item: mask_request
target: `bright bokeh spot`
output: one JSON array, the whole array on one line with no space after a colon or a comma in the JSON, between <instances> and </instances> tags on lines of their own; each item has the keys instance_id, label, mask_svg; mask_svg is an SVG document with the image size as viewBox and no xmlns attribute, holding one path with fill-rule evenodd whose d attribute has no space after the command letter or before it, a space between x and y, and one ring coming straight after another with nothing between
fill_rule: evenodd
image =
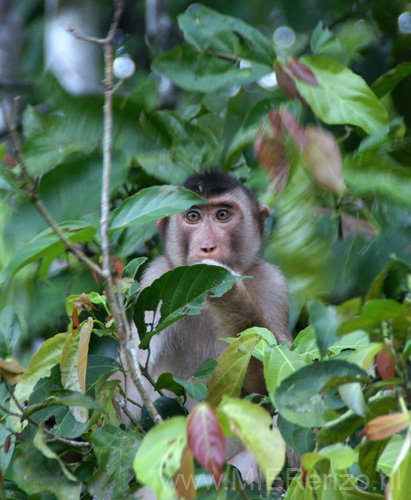
<instances>
[{"instance_id":1,"label":"bright bokeh spot","mask_svg":"<svg viewBox=\"0 0 411 500\"><path fill-rule=\"evenodd\" d=\"M273 39L275 45L284 49L291 47L294 43L296 39L296 36L294 32L290 27L286 26L281 26L274 32Z\"/></svg>"}]
</instances>

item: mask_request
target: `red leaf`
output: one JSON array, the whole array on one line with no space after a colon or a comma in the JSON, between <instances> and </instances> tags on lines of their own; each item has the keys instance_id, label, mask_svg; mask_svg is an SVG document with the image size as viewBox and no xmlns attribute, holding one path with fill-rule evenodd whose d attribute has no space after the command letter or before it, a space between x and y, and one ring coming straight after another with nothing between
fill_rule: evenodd
<instances>
[{"instance_id":1,"label":"red leaf","mask_svg":"<svg viewBox=\"0 0 411 500\"><path fill-rule=\"evenodd\" d=\"M91 270L92 275L97 285L98 287L99 285L99 284L97 276L95 271L93 270Z\"/></svg>"},{"instance_id":2,"label":"red leaf","mask_svg":"<svg viewBox=\"0 0 411 500\"><path fill-rule=\"evenodd\" d=\"M117 274L117 278L120 279L122 274L123 269L124 267L121 262L117 257L113 256L111 258L111 264L114 268Z\"/></svg>"},{"instance_id":3,"label":"red leaf","mask_svg":"<svg viewBox=\"0 0 411 500\"><path fill-rule=\"evenodd\" d=\"M315 75L312 71L308 66L301 62L297 58L293 58L288 61L288 66L292 74L300 80L304 81L304 82L313 86L320 86L320 85Z\"/></svg>"},{"instance_id":4,"label":"red leaf","mask_svg":"<svg viewBox=\"0 0 411 500\"><path fill-rule=\"evenodd\" d=\"M76 305L73 309L72 316L73 327L76 328L79 326L79 321L77 308Z\"/></svg>"},{"instance_id":5,"label":"red leaf","mask_svg":"<svg viewBox=\"0 0 411 500\"><path fill-rule=\"evenodd\" d=\"M383 380L387 380L393 378L395 375L395 366L394 361L392 357L385 347L377 353L376 358L376 363L378 372L381 376Z\"/></svg>"},{"instance_id":6,"label":"red leaf","mask_svg":"<svg viewBox=\"0 0 411 500\"><path fill-rule=\"evenodd\" d=\"M15 161L10 155L6 154L3 157L3 161L13 167L16 166L16 162Z\"/></svg>"},{"instance_id":7,"label":"red leaf","mask_svg":"<svg viewBox=\"0 0 411 500\"><path fill-rule=\"evenodd\" d=\"M189 448L198 462L208 470L211 474L217 487L220 485L223 473L223 468L226 452L226 441L219 421L212 407L206 402L195 407L188 420L187 429L187 436Z\"/></svg>"},{"instance_id":8,"label":"red leaf","mask_svg":"<svg viewBox=\"0 0 411 500\"><path fill-rule=\"evenodd\" d=\"M308 472L304 467L301 467L301 478L305 489L306 486L306 483Z\"/></svg>"},{"instance_id":9,"label":"red leaf","mask_svg":"<svg viewBox=\"0 0 411 500\"><path fill-rule=\"evenodd\" d=\"M9 450L11 442L11 435L8 435L5 440L4 445L4 453L7 454Z\"/></svg>"},{"instance_id":10,"label":"red leaf","mask_svg":"<svg viewBox=\"0 0 411 500\"><path fill-rule=\"evenodd\" d=\"M281 133L277 125L272 126L269 131L263 125L257 134L254 145L254 151L256 156L261 164L268 172L272 180L273 186L277 192L283 191L287 185L290 169L290 165L284 141ZM271 121L272 112L270 112L270 119Z\"/></svg>"},{"instance_id":11,"label":"red leaf","mask_svg":"<svg viewBox=\"0 0 411 500\"><path fill-rule=\"evenodd\" d=\"M304 127L300 125L294 114L285 108L283 108L280 112L282 123L284 127L287 131L293 141L300 150L303 150L307 144L307 140L305 136L305 132Z\"/></svg>"},{"instance_id":12,"label":"red leaf","mask_svg":"<svg viewBox=\"0 0 411 500\"><path fill-rule=\"evenodd\" d=\"M274 70L276 75L277 81L279 88L283 91L285 95L291 99L298 98L305 107L309 108L308 104L301 95L298 90L296 85L294 76L289 67L282 63L277 59L274 65Z\"/></svg>"},{"instance_id":13,"label":"red leaf","mask_svg":"<svg viewBox=\"0 0 411 500\"><path fill-rule=\"evenodd\" d=\"M360 433L360 435L366 435L369 440L372 441L383 440L401 431L409 426L411 422L411 418L409 413L396 413L392 414L386 415L372 419Z\"/></svg>"}]
</instances>

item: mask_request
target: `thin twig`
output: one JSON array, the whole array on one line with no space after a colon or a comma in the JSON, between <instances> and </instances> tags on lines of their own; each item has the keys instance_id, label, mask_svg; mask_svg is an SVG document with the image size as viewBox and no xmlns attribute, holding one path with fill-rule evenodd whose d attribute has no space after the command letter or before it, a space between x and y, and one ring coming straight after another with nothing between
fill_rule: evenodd
<instances>
[{"instance_id":1,"label":"thin twig","mask_svg":"<svg viewBox=\"0 0 411 500\"><path fill-rule=\"evenodd\" d=\"M103 279L108 299L121 343L121 347L125 354L127 365L133 381L141 396L143 401L155 423L160 423L162 419L153 404L144 386L143 379L137 360L137 355L131 330L124 312L124 305L122 299L118 300L114 291L113 275L110 263L109 232L108 234L110 199L110 180L111 166L113 115L112 108L113 90L114 92L113 77L114 39L123 10L124 0L115 0L115 11L108 35L103 41L104 49L105 68L104 91L104 109L103 162L101 208L101 221L100 219Z\"/></svg>"},{"instance_id":2,"label":"thin twig","mask_svg":"<svg viewBox=\"0 0 411 500\"><path fill-rule=\"evenodd\" d=\"M80 442L76 441L53 434L50 430L44 428L45 433L50 436L53 440L68 444L76 448L91 447L91 443L84 441ZM13 392L9 386L7 386L10 395L17 407L21 413L17 414L8 410L2 406L0 406L0 409L9 415L21 419L24 412L16 398ZM29 417L25 418L29 423L37 428L40 428L40 425Z\"/></svg>"}]
</instances>

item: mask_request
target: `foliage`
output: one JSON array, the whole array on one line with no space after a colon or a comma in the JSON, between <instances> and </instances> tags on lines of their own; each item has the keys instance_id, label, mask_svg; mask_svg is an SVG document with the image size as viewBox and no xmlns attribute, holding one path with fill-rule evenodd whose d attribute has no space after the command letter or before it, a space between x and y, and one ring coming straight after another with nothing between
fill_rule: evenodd
<instances>
[{"instance_id":1,"label":"foliage","mask_svg":"<svg viewBox=\"0 0 411 500\"><path fill-rule=\"evenodd\" d=\"M332 2L330 30L322 22L302 27L293 44L282 47L277 38L235 17L195 4L177 17L185 42L154 59L151 69L181 89L175 110L161 110L155 80L139 76L113 98L114 115L110 234L120 293L139 330L142 349L168 325L189 314L198 314L209 291L220 297L240 278L219 267L200 265L173 269L139 294L140 265L157 252L154 220L188 209L199 197L177 186L189 174L217 164L252 187L277 215L268 219L266 258L278 263L287 275L291 296L290 316L296 339L291 346L276 343L270 332L254 327L231 341L216 363L209 359L187 382L164 373L156 383L156 390L169 389L179 401L168 406L167 420L158 426L127 427L119 422L114 394L122 390L115 374L122 368L116 360L117 331L101 284L93 280L91 273L71 256L31 205L18 167L2 148L3 164L0 188L11 208L1 207L8 220L2 235L8 258L1 261L0 331L1 497L25 499L133 498L139 485L148 485L161 498L215 498L215 486L220 487L219 498L253 498L256 494L224 460L227 437L239 439L253 454L265 478L267 498L275 475L281 476L287 489L285 499L383 499L402 500L408 498L411 480L411 380L411 287L410 230L411 188L409 116L397 109L396 91L411 73L410 63L399 64L370 78L361 63L385 36L399 42L377 10L365 1L367 19L357 20L354 9L343 12L339 2ZM78 97L68 96L49 75L42 79L23 115L23 155L31 176L37 180L38 193L67 237L98 262L101 242L97 223L101 181L102 98L98 96ZM268 395L264 407L237 397L252 354L263 362ZM285 443L303 455L293 478L285 461ZM47 338L34 354L27 348L28 338L37 334ZM200 402L189 417L181 406L187 394ZM265 79L274 69L278 85L268 87ZM278 428L271 428L271 413L278 413ZM397 1L398 16L406 5ZM46 102L46 114L36 105Z\"/></svg>"}]
</instances>

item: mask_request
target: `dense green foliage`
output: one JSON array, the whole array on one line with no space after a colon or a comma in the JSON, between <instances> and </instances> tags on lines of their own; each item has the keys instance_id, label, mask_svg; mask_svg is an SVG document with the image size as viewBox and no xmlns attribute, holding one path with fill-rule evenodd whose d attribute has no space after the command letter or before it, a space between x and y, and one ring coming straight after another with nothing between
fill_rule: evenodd
<instances>
[{"instance_id":1,"label":"dense green foliage","mask_svg":"<svg viewBox=\"0 0 411 500\"><path fill-rule=\"evenodd\" d=\"M150 66L156 79L141 71L114 96L114 116L110 230L111 248L127 312L137 324L143 349L154 335L187 314L198 314L208 291L222 296L238 278L222 268L202 265L173 269L139 294L139 278L144 261L158 254L160 243L153 224L156 219L188 209L197 197L178 186L189 174L216 165L247 183L272 210L266 230L266 259L278 263L288 278L291 300L290 317L295 339L291 347L276 343L273 333L254 327L233 340L216 363L209 359L187 382L164 374L155 388L172 390L180 402L160 401L167 421L153 428L146 415L141 427L126 427L119 421L113 402L120 383L111 376L120 369L116 354L118 336L101 283L66 250L30 202L20 171L0 145L3 168L0 179L2 197L0 326L1 498L29 499L129 499L140 485L149 485L162 500L174 499L175 491L188 498L216 498L211 476L223 482L219 498L256 498L257 488L240 484L235 470L224 464L224 436L235 435L252 451L268 484L276 474L283 478L289 500L383 500L385 484L388 499L406 500L411 487L411 383L410 378L411 334L411 180L410 111L404 100L404 85L410 81L411 64L403 61L404 53L410 55L411 35L398 33L397 18L406 8L405 2L327 2L317 1L318 13L304 10L305 1L282 2L279 11L295 29L284 32L292 41L282 41L278 31L264 25L243 4L237 9L248 24L208 1L216 10L195 4L176 18L185 40L165 54L157 55ZM101 244L99 223L102 151L102 96L72 97L65 93L51 76L35 76L35 87L22 114L23 157L42 199L65 234L98 264ZM262 361L269 395L264 406L279 413L278 429L272 429L268 410L238 396L252 354ZM174 109L161 109L157 83L160 74L180 89ZM292 480L284 463L285 442L302 454L302 465ZM201 403L189 417L181 407L187 394ZM278 85L268 86L265 79L274 69ZM147 324L146 311L159 311L160 317ZM267 13L269 2L255 2ZM389 46L389 56L376 59ZM188 480L196 473L196 488Z\"/></svg>"}]
</instances>

